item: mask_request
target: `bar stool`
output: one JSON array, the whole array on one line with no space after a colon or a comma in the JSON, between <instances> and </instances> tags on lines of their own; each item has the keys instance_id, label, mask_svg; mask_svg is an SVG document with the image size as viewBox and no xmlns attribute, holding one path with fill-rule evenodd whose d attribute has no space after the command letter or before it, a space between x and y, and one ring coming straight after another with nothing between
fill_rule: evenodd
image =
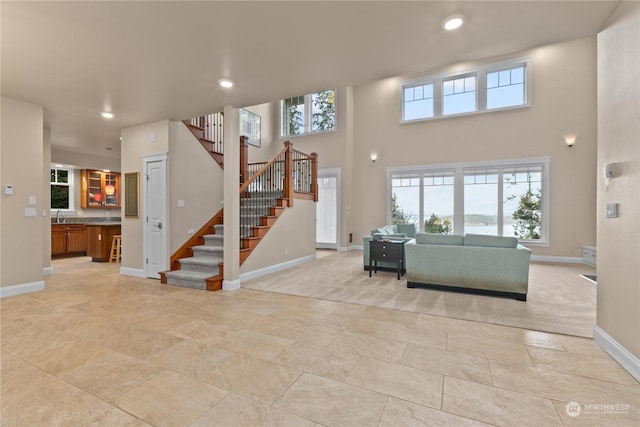
<instances>
[{"instance_id":1,"label":"bar stool","mask_svg":"<svg viewBox=\"0 0 640 427\"><path fill-rule=\"evenodd\" d=\"M121 259L121 235L113 235L112 239L112 243L110 252L110 256L109 263L114 262L119 262Z\"/></svg>"}]
</instances>

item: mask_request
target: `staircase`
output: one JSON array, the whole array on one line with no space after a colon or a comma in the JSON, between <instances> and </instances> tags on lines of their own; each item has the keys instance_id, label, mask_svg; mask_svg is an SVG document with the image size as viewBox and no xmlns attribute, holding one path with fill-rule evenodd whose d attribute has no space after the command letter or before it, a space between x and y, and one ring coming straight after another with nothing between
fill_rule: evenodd
<instances>
[{"instance_id":1,"label":"staircase","mask_svg":"<svg viewBox=\"0 0 640 427\"><path fill-rule=\"evenodd\" d=\"M214 225L215 233L202 235L205 244L192 246L191 249L193 255L191 256L178 259L180 265L180 269L163 273L165 274L167 284L177 286L203 290L207 289L207 279L220 274L220 269L219 265L223 262L223 251L224 245L223 224Z\"/></svg>"},{"instance_id":2,"label":"staircase","mask_svg":"<svg viewBox=\"0 0 640 427\"><path fill-rule=\"evenodd\" d=\"M317 200L317 157L315 153L309 155L293 149L289 140L284 143L285 147L270 162L247 164L247 138L243 136L240 140L241 148L240 204L239 208L240 226L240 266L245 261L287 207L293 206L294 197ZM161 281L170 285L214 291L222 289L223 273L223 253L224 245L223 210L220 210L177 251L171 257L171 271L161 272ZM209 126L206 121L184 121L184 123L222 168L222 146L211 146L206 130Z\"/></svg>"}]
</instances>

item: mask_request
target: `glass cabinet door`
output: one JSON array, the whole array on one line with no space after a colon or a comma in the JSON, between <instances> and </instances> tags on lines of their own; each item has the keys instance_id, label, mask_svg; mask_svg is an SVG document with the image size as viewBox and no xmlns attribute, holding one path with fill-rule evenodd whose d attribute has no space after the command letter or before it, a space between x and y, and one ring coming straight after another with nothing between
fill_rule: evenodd
<instances>
[{"instance_id":1,"label":"glass cabinet door","mask_svg":"<svg viewBox=\"0 0 640 427\"><path fill-rule=\"evenodd\" d=\"M102 172L92 171L88 175L88 203L90 207L98 207L102 206L103 199L102 194Z\"/></svg>"},{"instance_id":2,"label":"glass cabinet door","mask_svg":"<svg viewBox=\"0 0 640 427\"><path fill-rule=\"evenodd\" d=\"M112 173L104 173L104 206L111 207L116 207L120 204L118 202L119 198L118 190L119 192L118 179L118 174Z\"/></svg>"}]
</instances>

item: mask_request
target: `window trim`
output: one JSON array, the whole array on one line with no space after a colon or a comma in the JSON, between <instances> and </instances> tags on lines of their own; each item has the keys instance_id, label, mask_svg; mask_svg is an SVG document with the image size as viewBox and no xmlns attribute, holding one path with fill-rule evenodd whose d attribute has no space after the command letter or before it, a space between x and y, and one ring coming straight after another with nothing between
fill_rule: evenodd
<instances>
[{"instance_id":1,"label":"window trim","mask_svg":"<svg viewBox=\"0 0 640 427\"><path fill-rule=\"evenodd\" d=\"M286 99L296 98L297 96L287 98L279 100L279 139L286 139L295 138L303 136L316 135L336 132L338 127L338 90L330 88L299 96L304 96L304 122L303 126L304 130L301 134L284 135L285 125L284 103ZM324 130L312 131L312 111L313 109L312 102L313 95L330 90L334 92L334 106L335 110L334 117L334 128L330 130Z\"/></svg>"},{"instance_id":2,"label":"window trim","mask_svg":"<svg viewBox=\"0 0 640 427\"><path fill-rule=\"evenodd\" d=\"M59 209L51 207L51 200L49 200L49 205L50 213L56 212L59 210L64 213L75 213L75 179L74 168L70 167L64 167L56 166L52 164L49 170L60 170L67 171L68 175L68 183L49 182L49 194L51 191L51 185L60 185L69 187L69 208L65 209Z\"/></svg>"},{"instance_id":3,"label":"window trim","mask_svg":"<svg viewBox=\"0 0 640 427\"><path fill-rule=\"evenodd\" d=\"M531 107L531 68L532 60L529 56L510 60L487 64L480 66L469 68L412 79L400 82L398 91L400 99L400 114L399 123L403 124L457 117L525 108ZM524 66L524 95L525 99L523 105L509 106L499 108L487 109L487 90L486 77L488 73L517 67ZM472 75L476 75L476 107L475 111L443 115L443 82L462 77L468 77ZM434 84L433 116L408 120L404 119L405 115L404 89L427 84Z\"/></svg>"},{"instance_id":4,"label":"window trim","mask_svg":"<svg viewBox=\"0 0 640 427\"><path fill-rule=\"evenodd\" d=\"M470 169L502 169L510 167L542 166L541 177L542 181L541 186L542 193L541 204L542 217L541 226L541 239L535 240L519 239L519 242L528 246L549 247L551 243L549 232L551 219L550 214L550 179L551 157L539 157L535 158L508 159L492 161L462 162L455 163L392 167L386 167L387 181L387 224L392 222L391 200L393 195L392 174L406 174L413 173L420 174L420 184L421 188L419 205L421 218L419 222L419 230L423 229L422 220L424 216L422 211L423 207L422 174L454 169L454 224L462 224L462 232L456 230L456 234L464 234L464 171ZM502 196L500 191L498 196L500 201ZM456 191L459 186L461 190Z\"/></svg>"}]
</instances>

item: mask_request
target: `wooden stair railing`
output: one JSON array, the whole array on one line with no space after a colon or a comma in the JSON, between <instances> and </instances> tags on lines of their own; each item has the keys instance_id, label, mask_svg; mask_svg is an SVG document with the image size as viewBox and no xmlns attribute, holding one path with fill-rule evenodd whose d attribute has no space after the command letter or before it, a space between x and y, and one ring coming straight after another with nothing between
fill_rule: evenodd
<instances>
[{"instance_id":1,"label":"wooden stair railing","mask_svg":"<svg viewBox=\"0 0 640 427\"><path fill-rule=\"evenodd\" d=\"M293 206L294 197L317 201L318 194L317 183L317 153L307 154L293 149L291 141L285 141L283 149L267 163L249 165L247 161L247 137L240 137L241 148L240 152L241 170L240 178L241 184L239 190L241 199L240 220L240 265L242 265L286 208ZM181 268L179 259L192 256L192 247L203 244L205 235L215 233L214 225L223 223L223 210L221 209L172 256L170 262L172 271ZM223 273L223 263L218 263L219 274L205 279L207 290L218 290L222 289ZM166 276L161 272L161 283L167 283ZM257 169L260 165L258 170L249 177L249 171Z\"/></svg>"},{"instance_id":2,"label":"wooden stair railing","mask_svg":"<svg viewBox=\"0 0 640 427\"><path fill-rule=\"evenodd\" d=\"M214 113L196 117L191 119L185 120L183 122L222 169L224 161L224 143L223 139L224 131L224 117L223 113Z\"/></svg>"}]
</instances>

